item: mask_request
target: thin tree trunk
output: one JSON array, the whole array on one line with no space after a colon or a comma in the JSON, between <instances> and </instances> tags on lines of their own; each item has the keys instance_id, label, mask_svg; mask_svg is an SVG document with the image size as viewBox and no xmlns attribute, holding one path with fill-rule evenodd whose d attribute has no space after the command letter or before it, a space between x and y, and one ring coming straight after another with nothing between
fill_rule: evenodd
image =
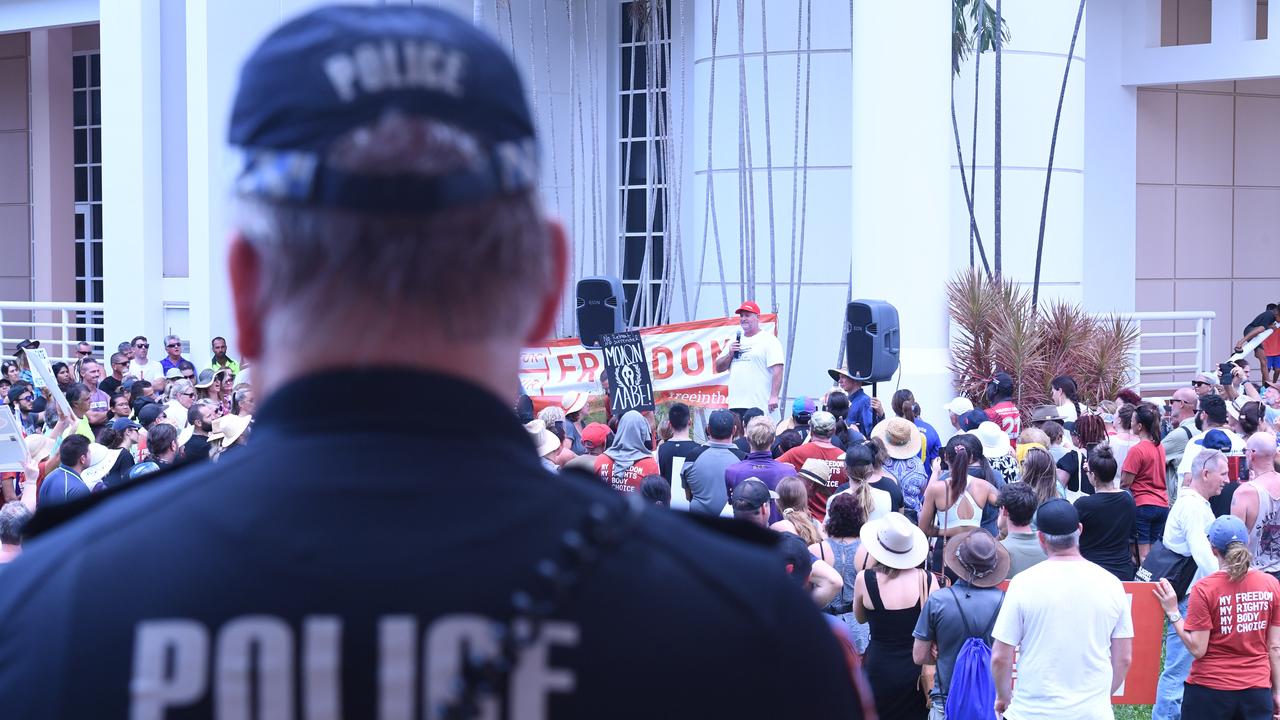
<instances>
[{"instance_id":1,"label":"thin tree trunk","mask_svg":"<svg viewBox=\"0 0 1280 720\"><path fill-rule=\"evenodd\" d=\"M954 100L954 75L952 82L951 109L951 119L961 179L970 219L970 269L974 267L973 251L975 240L979 251L984 269L990 280L991 271L985 251L982 245L974 211L974 207L966 174Z\"/></svg>"},{"instance_id":2,"label":"thin tree trunk","mask_svg":"<svg viewBox=\"0 0 1280 720\"><path fill-rule=\"evenodd\" d=\"M1002 150L1002 41L1001 37L1003 0L997 0L994 39L995 61L994 128L994 212L993 233L994 271L997 278L1002 277L1002 230L1001 226Z\"/></svg>"},{"instance_id":3,"label":"thin tree trunk","mask_svg":"<svg viewBox=\"0 0 1280 720\"><path fill-rule=\"evenodd\" d=\"M970 209L971 216L975 215L976 201L976 146L978 135L980 72L980 62L982 51L982 29L984 28L986 0L978 0L981 4L978 9L977 30L974 36L975 40L975 68L974 107L972 131L970 164L970 188L971 204L975 207ZM975 225L970 232L970 270L974 269L974 241L977 230Z\"/></svg>"},{"instance_id":4,"label":"thin tree trunk","mask_svg":"<svg viewBox=\"0 0 1280 720\"><path fill-rule=\"evenodd\" d=\"M1086 0L1080 0L1059 95L1052 134L1047 168L1036 252L1032 302L1033 307L1037 306L1047 215L1047 211L1050 195L1050 187L1060 121L1073 56L1085 8Z\"/></svg>"}]
</instances>

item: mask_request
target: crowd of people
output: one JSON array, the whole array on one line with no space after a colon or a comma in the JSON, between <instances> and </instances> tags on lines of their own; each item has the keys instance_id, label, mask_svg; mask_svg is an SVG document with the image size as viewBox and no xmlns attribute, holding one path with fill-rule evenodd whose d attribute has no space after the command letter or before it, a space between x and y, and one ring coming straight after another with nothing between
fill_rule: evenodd
<instances>
[{"instance_id":1,"label":"crowd of people","mask_svg":"<svg viewBox=\"0 0 1280 720\"><path fill-rule=\"evenodd\" d=\"M39 505L51 506L76 500L138 479L163 468L204 460L217 462L223 454L249 442L255 404L248 369L228 356L225 338L213 338L209 362L201 368L183 356L183 342L177 335L165 336L166 357L158 361L149 358L150 340L142 335L121 343L105 363L95 356L90 342L78 343L74 362L53 361L48 368L58 387L47 387L32 364L44 360L30 358L26 351L40 348L40 340L20 342L14 358L0 366L0 396L17 421L27 447L28 467L22 472L0 473L0 491L6 504L21 504L32 514Z\"/></svg>"},{"instance_id":2,"label":"crowd of people","mask_svg":"<svg viewBox=\"0 0 1280 720\"><path fill-rule=\"evenodd\" d=\"M1248 382L1248 361L1240 361L1227 378L1204 372L1159 405L1128 389L1091 407L1082 401L1071 376L1055 377L1049 390L1054 403L1028 409L1016 407L1013 377L997 371L982 398L957 397L946 404L952 435L942 444L909 389L895 392L888 415L847 370L830 371L837 385L820 398L796 398L782 422L769 419L765 407L710 411L697 429L693 409L678 402L665 407L665 417L636 411L586 424L581 392L532 414L532 403L524 403L523 418L530 433L546 435L548 466L591 473L606 485L691 514L742 518L808 545L813 576L823 578L824 592L813 594L862 664L881 718L946 718L956 655L969 638L978 638L988 649L997 709L1017 718L1110 717L1110 698L1131 663L1133 627L1121 581L1134 581L1151 554L1183 558L1195 567L1190 592L1182 586L1172 604L1154 718L1179 718L1184 696L1232 707L1271 707L1271 680L1259 685L1258 674L1229 678L1191 669L1197 646L1183 643L1173 614L1188 616L1188 629L1207 634L1218 615L1186 613L1197 592L1212 593L1211 608L1232 591L1264 593L1266 582L1220 571L1226 547L1213 545L1214 520L1233 516L1245 529L1231 556L1237 565L1246 552L1256 577L1280 578L1280 479L1276 435L1280 428L1280 384ZM1269 659L1266 621L1249 641L1230 646L1233 652L1252 653L1247 662L1280 669L1280 657ZM1010 681L1013 648L1020 647L1018 684ZM1241 715L1192 713L1186 717L1263 717L1247 709ZM1247 698L1224 705L1211 697L1219 691ZM969 672L960 704L971 701L973 681ZM1270 618L1270 595L1256 607ZM1213 639L1233 630L1213 624ZM575 450L570 437L590 438ZM1010 578L1008 594L997 588Z\"/></svg>"}]
</instances>

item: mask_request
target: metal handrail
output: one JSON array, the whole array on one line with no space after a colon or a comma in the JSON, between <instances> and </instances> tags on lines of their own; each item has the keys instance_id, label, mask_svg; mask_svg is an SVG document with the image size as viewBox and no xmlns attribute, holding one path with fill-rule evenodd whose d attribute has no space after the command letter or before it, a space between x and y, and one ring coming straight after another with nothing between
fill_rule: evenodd
<instances>
[{"instance_id":1,"label":"metal handrail","mask_svg":"<svg viewBox=\"0 0 1280 720\"><path fill-rule=\"evenodd\" d=\"M95 335L104 332L105 303L95 302L0 301L0 345L8 352L19 342L28 338L40 340L47 349L51 360L75 361L73 348L84 338L100 357L105 357L107 349L103 340L96 339ZM26 314L22 319L13 318L15 314Z\"/></svg>"},{"instance_id":2,"label":"metal handrail","mask_svg":"<svg viewBox=\"0 0 1280 720\"><path fill-rule=\"evenodd\" d=\"M1146 391L1170 389L1185 386L1190 378L1167 381L1143 381L1143 373L1154 373L1179 375L1187 372L1191 376L1205 369L1209 354L1208 341L1216 313L1212 311L1157 311L1150 312L1114 313L1113 317L1133 322L1138 325L1139 339L1134 348L1132 359L1134 370L1133 383L1144 396ZM1195 355L1194 363L1169 365L1142 365L1143 355L1183 355L1191 353ZM1168 321L1195 321L1195 330L1142 332L1143 322L1163 322ZM1144 341L1157 338L1173 338L1172 347L1164 348L1143 348ZM1190 347L1178 342L1177 338L1192 338L1192 343Z\"/></svg>"}]
</instances>

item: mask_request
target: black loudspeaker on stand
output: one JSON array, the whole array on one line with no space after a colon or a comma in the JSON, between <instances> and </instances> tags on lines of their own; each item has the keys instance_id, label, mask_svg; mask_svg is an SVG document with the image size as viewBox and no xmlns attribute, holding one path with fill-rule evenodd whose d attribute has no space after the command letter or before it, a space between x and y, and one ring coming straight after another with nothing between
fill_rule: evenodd
<instances>
[{"instance_id":1,"label":"black loudspeaker on stand","mask_svg":"<svg viewBox=\"0 0 1280 720\"><path fill-rule=\"evenodd\" d=\"M900 335L898 313L895 307L886 301L863 299L849 302L846 309L845 329L846 355L850 374L865 382L875 383L889 380L899 367Z\"/></svg>"},{"instance_id":2,"label":"black loudspeaker on stand","mask_svg":"<svg viewBox=\"0 0 1280 720\"><path fill-rule=\"evenodd\" d=\"M600 335L625 331L624 306L622 283L619 278L612 276L595 276L581 279L577 284L576 297L576 309L579 334L582 344L587 347L598 347Z\"/></svg>"}]
</instances>

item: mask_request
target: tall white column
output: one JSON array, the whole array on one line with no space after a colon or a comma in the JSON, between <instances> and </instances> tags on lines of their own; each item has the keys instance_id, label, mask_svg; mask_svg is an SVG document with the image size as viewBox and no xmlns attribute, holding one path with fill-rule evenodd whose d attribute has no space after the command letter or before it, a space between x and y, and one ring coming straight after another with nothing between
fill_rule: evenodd
<instances>
[{"instance_id":1,"label":"tall white column","mask_svg":"<svg viewBox=\"0 0 1280 720\"><path fill-rule=\"evenodd\" d=\"M111 248L104 256L105 331L108 347L139 334L147 334L157 346L157 337L163 334L161 302L163 195L161 165L160 20L159 0L102 0L100 34L101 41L104 233L105 246ZM152 358L163 354L153 349Z\"/></svg>"},{"instance_id":2,"label":"tall white column","mask_svg":"<svg viewBox=\"0 0 1280 720\"><path fill-rule=\"evenodd\" d=\"M1084 182L1083 207L1083 254L1086 259L1105 258L1105 262L1086 262L1089 271L1082 276L1084 308L1093 312L1125 312L1136 310L1136 218L1137 88L1123 85L1121 75L1124 38L1123 6L1118 3L1091 4L1086 14L1091 61L1085 87L1084 163L1089 170Z\"/></svg>"},{"instance_id":3,"label":"tall white column","mask_svg":"<svg viewBox=\"0 0 1280 720\"><path fill-rule=\"evenodd\" d=\"M689 298L700 297L692 312L694 319L728 315L745 299L755 299L763 310L779 312L779 338L792 348L787 385L788 397L817 397L833 385L825 371L836 363L842 333L844 305L848 288L852 215L849 200L856 165L846 111L851 102L850 14L846 4L816 0L744 0L740 24L737 0L688 0L692 19L689 115L676 121L689 152L684 183L684 246ZM745 276L743 249L754 226L754 279ZM751 154L749 162L740 139L742 82ZM743 211L739 193L749 180L753 185L753 211ZM896 22L908 22L916 33L915 19L905 12ZM790 277L793 247L796 265L795 281Z\"/></svg>"},{"instance_id":4,"label":"tall white column","mask_svg":"<svg viewBox=\"0 0 1280 720\"><path fill-rule=\"evenodd\" d=\"M949 364L947 308L945 286L950 274L950 206L951 131L949 117L951 6L934 0L889 3L872 0L854 0L851 129L853 144L852 222L853 250L853 297L887 300L898 308L901 331L901 380L894 383L913 391L928 420L943 432L948 426L942 405L953 397ZM886 407L893 385L880 394ZM910 32L886 32L887 28L910 27Z\"/></svg>"}]
</instances>

